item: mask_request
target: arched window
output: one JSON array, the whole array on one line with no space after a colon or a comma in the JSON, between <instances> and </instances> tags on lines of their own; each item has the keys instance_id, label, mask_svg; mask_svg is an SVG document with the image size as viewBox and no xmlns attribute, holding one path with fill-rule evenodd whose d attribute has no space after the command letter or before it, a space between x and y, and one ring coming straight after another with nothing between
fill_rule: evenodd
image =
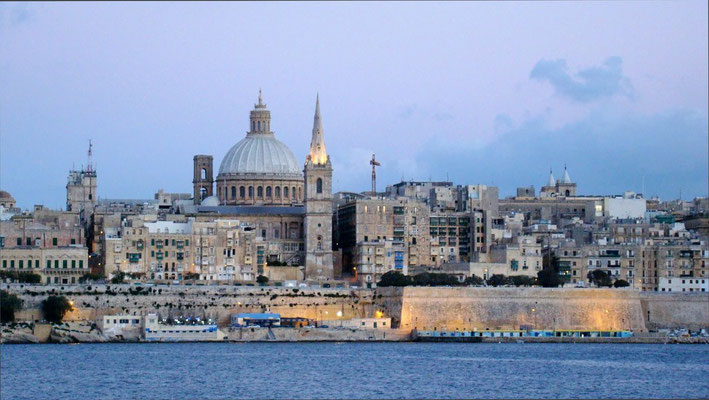
<instances>
[{"instance_id":1,"label":"arched window","mask_svg":"<svg viewBox=\"0 0 709 400\"><path fill-rule=\"evenodd\" d=\"M322 236L318 235L317 238L317 250L322 250Z\"/></svg>"},{"instance_id":2,"label":"arched window","mask_svg":"<svg viewBox=\"0 0 709 400\"><path fill-rule=\"evenodd\" d=\"M566 189L565 194L567 197L570 196L570 192L571 191L567 190Z\"/></svg>"},{"instance_id":3,"label":"arched window","mask_svg":"<svg viewBox=\"0 0 709 400\"><path fill-rule=\"evenodd\" d=\"M266 189L266 197L272 197L272 188L269 186L267 186Z\"/></svg>"},{"instance_id":4,"label":"arched window","mask_svg":"<svg viewBox=\"0 0 709 400\"><path fill-rule=\"evenodd\" d=\"M254 131L255 131L255 122L252 121L252 126L251 130Z\"/></svg>"},{"instance_id":5,"label":"arched window","mask_svg":"<svg viewBox=\"0 0 709 400\"><path fill-rule=\"evenodd\" d=\"M253 186L249 186L248 191L248 198L253 198Z\"/></svg>"},{"instance_id":6,"label":"arched window","mask_svg":"<svg viewBox=\"0 0 709 400\"><path fill-rule=\"evenodd\" d=\"M297 200L297 192L295 187L292 187L292 193L291 191L292 195L292 196L294 200Z\"/></svg>"},{"instance_id":7,"label":"arched window","mask_svg":"<svg viewBox=\"0 0 709 400\"><path fill-rule=\"evenodd\" d=\"M259 131L261 131L261 123L259 120L257 123L257 131L261 132Z\"/></svg>"},{"instance_id":8,"label":"arched window","mask_svg":"<svg viewBox=\"0 0 709 400\"><path fill-rule=\"evenodd\" d=\"M283 190L284 192L284 197L287 198L289 197L289 189L286 185L286 188L285 186Z\"/></svg>"},{"instance_id":9,"label":"arched window","mask_svg":"<svg viewBox=\"0 0 709 400\"><path fill-rule=\"evenodd\" d=\"M204 200L207 196L207 189L203 187L201 188L200 189L200 200Z\"/></svg>"},{"instance_id":10,"label":"arched window","mask_svg":"<svg viewBox=\"0 0 709 400\"><path fill-rule=\"evenodd\" d=\"M298 190L298 199L301 200L303 198L302 193L302 187L299 187Z\"/></svg>"},{"instance_id":11,"label":"arched window","mask_svg":"<svg viewBox=\"0 0 709 400\"><path fill-rule=\"evenodd\" d=\"M280 198L281 194L281 192L280 187L276 186L278 187L275 187L275 194L276 198Z\"/></svg>"},{"instance_id":12,"label":"arched window","mask_svg":"<svg viewBox=\"0 0 709 400\"><path fill-rule=\"evenodd\" d=\"M220 187L218 187L218 195L221 200L222 197L222 188Z\"/></svg>"},{"instance_id":13,"label":"arched window","mask_svg":"<svg viewBox=\"0 0 709 400\"><path fill-rule=\"evenodd\" d=\"M231 198L234 199L236 198L236 188L237 187L233 186L231 188Z\"/></svg>"},{"instance_id":14,"label":"arched window","mask_svg":"<svg viewBox=\"0 0 709 400\"><path fill-rule=\"evenodd\" d=\"M207 172L205 168L202 168L201 171L201 179L204 180L206 179Z\"/></svg>"},{"instance_id":15,"label":"arched window","mask_svg":"<svg viewBox=\"0 0 709 400\"><path fill-rule=\"evenodd\" d=\"M257 196L258 198L262 198L263 196L263 187L259 186L257 189Z\"/></svg>"},{"instance_id":16,"label":"arched window","mask_svg":"<svg viewBox=\"0 0 709 400\"><path fill-rule=\"evenodd\" d=\"M242 186L240 188L240 198L243 199L245 198L245 188L246 187Z\"/></svg>"},{"instance_id":17,"label":"arched window","mask_svg":"<svg viewBox=\"0 0 709 400\"><path fill-rule=\"evenodd\" d=\"M322 179L320 178L318 178L316 182L316 193L322 193Z\"/></svg>"}]
</instances>

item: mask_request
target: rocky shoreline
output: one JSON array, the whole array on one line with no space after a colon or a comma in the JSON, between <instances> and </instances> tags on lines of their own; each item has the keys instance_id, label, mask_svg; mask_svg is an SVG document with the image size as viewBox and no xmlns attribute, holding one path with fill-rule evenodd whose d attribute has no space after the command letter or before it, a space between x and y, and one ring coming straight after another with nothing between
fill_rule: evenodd
<instances>
[{"instance_id":1,"label":"rocky shoreline","mask_svg":"<svg viewBox=\"0 0 709 400\"><path fill-rule=\"evenodd\" d=\"M39 344L44 343L65 344L88 343L150 343L140 337L138 331L123 331L121 335L101 332L94 324L75 322L66 322L62 324L45 324L19 323L3 325L0 330L0 344ZM303 328L279 328L269 331L265 328L226 329L224 342L410 342L414 341L409 331L401 330L374 330ZM620 338L585 338L528 337L524 338L482 338L481 343L587 343L660 344L709 344L709 337L642 337Z\"/></svg>"}]
</instances>

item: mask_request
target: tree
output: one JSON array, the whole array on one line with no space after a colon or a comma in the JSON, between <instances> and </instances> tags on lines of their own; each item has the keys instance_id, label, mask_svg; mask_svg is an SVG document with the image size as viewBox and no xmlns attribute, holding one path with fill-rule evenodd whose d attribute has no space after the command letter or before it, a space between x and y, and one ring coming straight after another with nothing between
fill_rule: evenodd
<instances>
[{"instance_id":1,"label":"tree","mask_svg":"<svg viewBox=\"0 0 709 400\"><path fill-rule=\"evenodd\" d=\"M613 285L615 288L626 287L630 286L629 282L625 280L621 279L619 279L615 281Z\"/></svg>"},{"instance_id":2,"label":"tree","mask_svg":"<svg viewBox=\"0 0 709 400\"><path fill-rule=\"evenodd\" d=\"M464 280L464 284L475 286L478 286L483 285L484 281L482 278L474 274Z\"/></svg>"},{"instance_id":3,"label":"tree","mask_svg":"<svg viewBox=\"0 0 709 400\"><path fill-rule=\"evenodd\" d=\"M188 272L183 275L184 280L198 280L200 276L200 274L192 272Z\"/></svg>"},{"instance_id":4,"label":"tree","mask_svg":"<svg viewBox=\"0 0 709 400\"><path fill-rule=\"evenodd\" d=\"M124 283L125 278L126 274L122 271L118 271L113 277L111 280L111 283L115 284L119 284Z\"/></svg>"},{"instance_id":5,"label":"tree","mask_svg":"<svg viewBox=\"0 0 709 400\"><path fill-rule=\"evenodd\" d=\"M411 285L412 281L411 277L403 275L401 272L395 271L389 271L381 276L380 281L376 284L380 287L388 287L392 286L399 287Z\"/></svg>"},{"instance_id":6,"label":"tree","mask_svg":"<svg viewBox=\"0 0 709 400\"><path fill-rule=\"evenodd\" d=\"M256 280L257 283L261 285L266 285L264 284L268 283L269 279L268 277L261 275L259 275Z\"/></svg>"},{"instance_id":7,"label":"tree","mask_svg":"<svg viewBox=\"0 0 709 400\"><path fill-rule=\"evenodd\" d=\"M537 284L535 278L529 276L521 275L515 275L509 277L510 283L516 286L532 286Z\"/></svg>"},{"instance_id":8,"label":"tree","mask_svg":"<svg viewBox=\"0 0 709 400\"><path fill-rule=\"evenodd\" d=\"M32 272L20 271L0 271L0 278L5 279L9 279L15 282L22 283L29 283L33 284L41 282L41 276Z\"/></svg>"},{"instance_id":9,"label":"tree","mask_svg":"<svg viewBox=\"0 0 709 400\"><path fill-rule=\"evenodd\" d=\"M81 283L89 281L100 281L104 279L104 278L103 274L99 273L91 272L86 274L79 278L79 282Z\"/></svg>"},{"instance_id":10,"label":"tree","mask_svg":"<svg viewBox=\"0 0 709 400\"><path fill-rule=\"evenodd\" d=\"M13 322L15 319L15 312L21 309L22 305L22 300L17 297L16 295L0 289L0 322L4 323L7 322Z\"/></svg>"},{"instance_id":11,"label":"tree","mask_svg":"<svg viewBox=\"0 0 709 400\"><path fill-rule=\"evenodd\" d=\"M63 296L50 296L42 302L41 305L41 309L45 319L50 322L60 324L66 313L72 309L70 302Z\"/></svg>"},{"instance_id":12,"label":"tree","mask_svg":"<svg viewBox=\"0 0 709 400\"><path fill-rule=\"evenodd\" d=\"M613 281L609 273L602 270L593 270L587 274L587 278L598 287L612 287Z\"/></svg>"},{"instance_id":13,"label":"tree","mask_svg":"<svg viewBox=\"0 0 709 400\"><path fill-rule=\"evenodd\" d=\"M510 283L509 278L502 274L493 274L487 281L488 285L493 286L501 286L506 285Z\"/></svg>"},{"instance_id":14,"label":"tree","mask_svg":"<svg viewBox=\"0 0 709 400\"><path fill-rule=\"evenodd\" d=\"M540 285L544 287L557 287L563 284L565 280L559 275L559 258L552 254L543 257L543 267L542 271L539 271L537 275L537 280Z\"/></svg>"}]
</instances>

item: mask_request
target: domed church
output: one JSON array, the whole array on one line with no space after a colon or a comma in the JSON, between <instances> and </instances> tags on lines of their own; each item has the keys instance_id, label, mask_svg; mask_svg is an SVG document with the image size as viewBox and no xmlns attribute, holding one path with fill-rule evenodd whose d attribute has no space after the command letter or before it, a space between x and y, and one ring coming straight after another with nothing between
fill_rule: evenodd
<instances>
[{"instance_id":1,"label":"domed church","mask_svg":"<svg viewBox=\"0 0 709 400\"><path fill-rule=\"evenodd\" d=\"M296 260L305 266L305 279L329 280L333 278L332 233L332 165L326 151L318 97L316 103L310 147L304 163L300 163L291 150L276 138L271 128L271 116L259 90L258 102L250 112L250 124L246 136L229 149L221 162L217 176L213 179L213 157L209 155L194 155L193 206L183 206L183 213L204 218L236 218L254 228L276 253L267 256L290 263Z\"/></svg>"},{"instance_id":2,"label":"domed church","mask_svg":"<svg viewBox=\"0 0 709 400\"><path fill-rule=\"evenodd\" d=\"M216 194L220 205L283 205L302 204L304 179L300 164L292 151L283 143L277 139L271 128L271 115L263 101L261 92L259 91L258 102L250 113L250 130L246 132L246 136L238 142L227 152L222 161L216 179ZM213 196L210 189L212 156L195 156L195 170L199 175L195 175L195 204L200 204L206 197Z\"/></svg>"}]
</instances>

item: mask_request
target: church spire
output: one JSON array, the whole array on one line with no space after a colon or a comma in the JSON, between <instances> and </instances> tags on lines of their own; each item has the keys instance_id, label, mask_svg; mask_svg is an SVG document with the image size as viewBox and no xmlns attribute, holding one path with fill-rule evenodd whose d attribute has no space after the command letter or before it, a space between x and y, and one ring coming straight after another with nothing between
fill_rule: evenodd
<instances>
[{"instance_id":1,"label":"church spire","mask_svg":"<svg viewBox=\"0 0 709 400\"><path fill-rule=\"evenodd\" d=\"M550 172L549 179L547 185L548 186L555 186L556 182L556 181L553 175L552 170L550 167Z\"/></svg>"},{"instance_id":2,"label":"church spire","mask_svg":"<svg viewBox=\"0 0 709 400\"><path fill-rule=\"evenodd\" d=\"M312 138L310 147L309 158L314 164L326 164L328 158L324 141L324 134L320 112L319 99L319 93L316 98L316 106L312 134Z\"/></svg>"},{"instance_id":3,"label":"church spire","mask_svg":"<svg viewBox=\"0 0 709 400\"><path fill-rule=\"evenodd\" d=\"M564 166L564 174L562 179L562 183L568 184L572 183L569 175L567 171L566 164Z\"/></svg>"}]
</instances>

